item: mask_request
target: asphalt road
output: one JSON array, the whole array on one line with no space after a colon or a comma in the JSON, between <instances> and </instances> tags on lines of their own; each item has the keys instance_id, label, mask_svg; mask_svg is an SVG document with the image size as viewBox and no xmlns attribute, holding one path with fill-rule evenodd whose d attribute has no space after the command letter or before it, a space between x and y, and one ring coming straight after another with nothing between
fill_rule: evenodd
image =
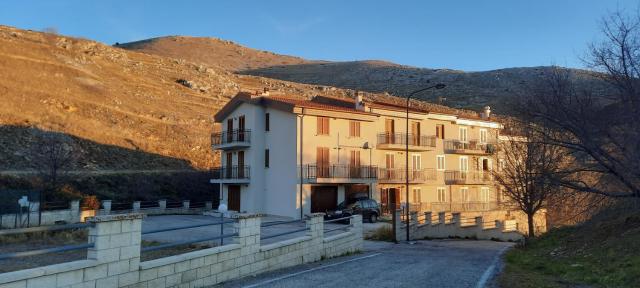
<instances>
[{"instance_id":1,"label":"asphalt road","mask_svg":"<svg viewBox=\"0 0 640 288\"><path fill-rule=\"evenodd\" d=\"M340 257L258 275L220 284L214 287L311 287L315 288L326 287L334 288L341 287L486 287L491 281L500 267L499 255L514 244L513 243L465 240L433 240L429 241L418 241L414 244L399 244L365 241L364 253L346 257Z\"/></svg>"}]
</instances>

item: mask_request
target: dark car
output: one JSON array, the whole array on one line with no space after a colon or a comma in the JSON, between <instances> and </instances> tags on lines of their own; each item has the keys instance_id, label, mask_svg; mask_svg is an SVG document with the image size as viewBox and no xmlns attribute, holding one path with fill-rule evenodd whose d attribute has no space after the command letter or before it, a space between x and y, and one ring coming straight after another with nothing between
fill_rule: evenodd
<instances>
[{"instance_id":1,"label":"dark car","mask_svg":"<svg viewBox=\"0 0 640 288\"><path fill-rule=\"evenodd\" d=\"M353 200L349 201L345 201L341 203L337 206L335 210L331 211L327 211L326 218L329 219L336 219L346 217L353 215L358 214L362 215L363 219L372 223L376 223L380 214L380 207L376 201L372 199L364 198L360 198Z\"/></svg>"}]
</instances>

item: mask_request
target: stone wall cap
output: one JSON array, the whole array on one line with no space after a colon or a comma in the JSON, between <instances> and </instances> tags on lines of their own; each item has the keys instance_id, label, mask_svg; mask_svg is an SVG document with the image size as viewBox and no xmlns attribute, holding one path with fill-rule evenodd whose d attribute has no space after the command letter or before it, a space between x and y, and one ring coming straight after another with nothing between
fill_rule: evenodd
<instances>
[{"instance_id":1,"label":"stone wall cap","mask_svg":"<svg viewBox=\"0 0 640 288\"><path fill-rule=\"evenodd\" d=\"M142 213L128 213L126 214L121 214L103 215L95 216L86 218L86 221L93 223L119 221L127 220L140 219L144 218L145 215Z\"/></svg>"},{"instance_id":2,"label":"stone wall cap","mask_svg":"<svg viewBox=\"0 0 640 288\"><path fill-rule=\"evenodd\" d=\"M230 216L230 218L235 219L244 219L257 218L266 216L266 214L256 213L238 213Z\"/></svg>"},{"instance_id":3,"label":"stone wall cap","mask_svg":"<svg viewBox=\"0 0 640 288\"><path fill-rule=\"evenodd\" d=\"M317 212L313 213L307 214L308 217L324 217L326 214L323 212Z\"/></svg>"}]
</instances>

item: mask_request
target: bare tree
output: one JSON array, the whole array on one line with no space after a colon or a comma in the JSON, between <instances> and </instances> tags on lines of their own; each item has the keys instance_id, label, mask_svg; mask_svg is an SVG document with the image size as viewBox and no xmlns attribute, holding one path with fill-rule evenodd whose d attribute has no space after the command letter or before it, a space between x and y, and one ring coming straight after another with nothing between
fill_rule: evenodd
<instances>
[{"instance_id":1,"label":"bare tree","mask_svg":"<svg viewBox=\"0 0 640 288\"><path fill-rule=\"evenodd\" d=\"M567 153L562 147L550 144L546 141L547 133L552 133L552 131L541 132L541 128L530 122L517 122L510 125L512 135L505 136L499 147L499 166L493 173L495 181L513 204L527 215L528 225L528 237L535 236L534 216L541 209L546 207L549 198L558 191L558 187L553 178L563 174L561 171L563 164L567 162Z\"/></svg>"},{"instance_id":2,"label":"bare tree","mask_svg":"<svg viewBox=\"0 0 640 288\"><path fill-rule=\"evenodd\" d=\"M603 19L602 29L604 37L602 42L591 44L589 51L588 62L594 70L594 74L611 84L612 89L604 95L598 95L587 87L577 87L575 79L576 75L572 71L557 69L544 75L535 88L535 97L530 97L523 112L539 123L561 132L548 137L548 143L568 149L576 160L554 179L559 184L570 189L618 198L640 198L640 25L639 15L628 16L618 11ZM570 173L573 177L565 177Z\"/></svg>"},{"instance_id":3,"label":"bare tree","mask_svg":"<svg viewBox=\"0 0 640 288\"><path fill-rule=\"evenodd\" d=\"M59 133L47 131L36 131L34 137L35 143L32 150L33 159L37 170L42 180L45 192L58 192L63 184L61 179L73 165L77 158L76 144L70 137Z\"/></svg>"}]
</instances>

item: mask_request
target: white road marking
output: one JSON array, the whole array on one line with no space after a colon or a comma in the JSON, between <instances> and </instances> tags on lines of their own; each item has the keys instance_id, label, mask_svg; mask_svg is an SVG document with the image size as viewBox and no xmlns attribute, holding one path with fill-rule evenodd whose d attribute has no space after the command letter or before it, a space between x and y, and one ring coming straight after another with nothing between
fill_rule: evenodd
<instances>
[{"instance_id":1,"label":"white road marking","mask_svg":"<svg viewBox=\"0 0 640 288\"><path fill-rule=\"evenodd\" d=\"M479 281L476 285L475 287L478 288L484 288L486 284L486 283L493 274L496 266L500 258L500 256L511 246L507 246L503 248L502 248L494 258L491 264L485 271L482 275Z\"/></svg>"},{"instance_id":2,"label":"white road marking","mask_svg":"<svg viewBox=\"0 0 640 288\"><path fill-rule=\"evenodd\" d=\"M302 274L319 270L340 265L347 263L365 259L377 256L383 253L377 253L375 254L369 255L344 261L321 266L285 275L247 286L243 286L243 288L249 288L256 287L271 283L285 279L297 276Z\"/></svg>"}]
</instances>

